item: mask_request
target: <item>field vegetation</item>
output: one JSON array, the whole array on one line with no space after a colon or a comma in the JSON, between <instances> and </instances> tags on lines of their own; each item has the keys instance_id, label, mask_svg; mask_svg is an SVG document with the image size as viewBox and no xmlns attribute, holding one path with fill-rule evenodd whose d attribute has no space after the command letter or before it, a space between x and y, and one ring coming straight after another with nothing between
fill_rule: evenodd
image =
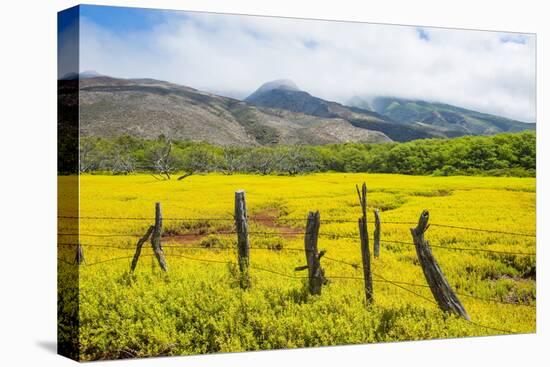
<instances>
[{"instance_id":1,"label":"field vegetation","mask_svg":"<svg viewBox=\"0 0 550 367\"><path fill-rule=\"evenodd\" d=\"M534 332L536 319L536 262L535 253L535 179L514 177L444 177L358 173L317 173L305 175L195 174L183 180L160 180L148 174L108 175L86 174L80 176L80 211L61 202L59 210L59 276L74 276L74 243L81 242L85 259L79 270L80 295L60 288L60 307L78 311L80 327L78 355L83 360L240 351ZM442 269L471 317L472 322L441 312L433 299L417 259L409 230L424 208L429 210L432 225L425 234ZM407 173L434 172L443 166L424 166L415 143L395 145L350 145L303 148L312 154L343 164L343 170L353 171L380 153L384 163ZM453 156L464 150L479 154L479 162L494 162L485 155L498 152L498 162L508 153L506 162L526 170L534 168L530 158L529 132L516 141L516 135L456 139L464 145L435 140L423 145L425 154L445 148L450 156L440 161L453 166ZM357 224L360 211L354 184L368 183L369 234L372 238L373 209L381 210L382 238L380 257L372 260L374 283L374 303L366 307ZM303 236L306 215L309 210L321 211L319 248L327 251L321 262L329 282L318 296L308 295L304 272L294 272L294 268L305 264ZM239 287L235 234L232 220L235 190L245 189L250 220L250 263L251 289L243 290ZM162 273L147 243L134 273L128 271L137 241L152 223L155 202L161 202L164 219L163 244L169 271ZM129 150L137 163L159 142L131 141L144 147ZM232 148L247 154L288 148ZM205 154L223 156L223 149L203 145ZM80 215L80 236L75 236L74 221L62 218ZM492 232L444 227L437 224L496 231ZM194 144L173 143L182 152ZM60 176L61 188L75 177ZM413 161L411 169L397 165L409 160ZM94 144L109 144L108 140L94 140ZM350 152L362 158L357 160L347 156Z\"/></svg>"}]
</instances>

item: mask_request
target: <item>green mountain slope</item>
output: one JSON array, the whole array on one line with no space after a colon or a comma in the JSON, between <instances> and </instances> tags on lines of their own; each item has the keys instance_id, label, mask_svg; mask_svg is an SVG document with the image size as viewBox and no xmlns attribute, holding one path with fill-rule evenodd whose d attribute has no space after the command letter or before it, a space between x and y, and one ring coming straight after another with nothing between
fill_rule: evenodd
<instances>
[{"instance_id":1,"label":"green mountain slope","mask_svg":"<svg viewBox=\"0 0 550 367\"><path fill-rule=\"evenodd\" d=\"M439 128L444 130L471 135L489 135L504 132L515 132L535 129L535 124L528 123L466 109L446 104L430 102L418 100L412 100L389 97L377 97L370 103L374 111L391 119L401 124L411 126L430 126Z\"/></svg>"}]
</instances>

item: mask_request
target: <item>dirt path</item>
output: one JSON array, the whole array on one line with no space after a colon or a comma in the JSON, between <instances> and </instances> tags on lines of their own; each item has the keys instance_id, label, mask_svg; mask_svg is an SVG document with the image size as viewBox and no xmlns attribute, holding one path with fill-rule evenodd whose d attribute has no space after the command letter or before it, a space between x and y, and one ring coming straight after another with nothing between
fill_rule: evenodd
<instances>
[{"instance_id":1,"label":"dirt path","mask_svg":"<svg viewBox=\"0 0 550 367\"><path fill-rule=\"evenodd\" d=\"M204 238L209 235L207 234L196 234L190 233L192 234L173 234L163 235L161 240L165 241L174 242L180 244L191 244L196 243Z\"/></svg>"},{"instance_id":2,"label":"dirt path","mask_svg":"<svg viewBox=\"0 0 550 367\"><path fill-rule=\"evenodd\" d=\"M300 229L278 224L277 222L278 212L275 210L264 210L249 217L250 223L257 223L268 228L277 230L284 239L293 239L300 235ZM162 241L180 244L196 244L209 235L214 234L223 234L228 232L225 229L220 231L215 231L207 233L195 233L177 234L171 233L163 235Z\"/></svg>"},{"instance_id":3,"label":"dirt path","mask_svg":"<svg viewBox=\"0 0 550 367\"><path fill-rule=\"evenodd\" d=\"M291 239L299 236L300 229L278 224L277 222L278 212L275 210L265 210L255 214L250 217L250 220L272 229L276 229L280 233L283 238L287 239Z\"/></svg>"}]
</instances>

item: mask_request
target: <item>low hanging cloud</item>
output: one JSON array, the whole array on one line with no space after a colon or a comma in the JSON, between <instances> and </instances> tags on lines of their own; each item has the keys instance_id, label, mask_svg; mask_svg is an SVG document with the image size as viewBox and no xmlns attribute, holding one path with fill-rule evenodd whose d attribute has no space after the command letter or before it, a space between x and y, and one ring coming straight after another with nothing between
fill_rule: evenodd
<instances>
[{"instance_id":1,"label":"low hanging cloud","mask_svg":"<svg viewBox=\"0 0 550 367\"><path fill-rule=\"evenodd\" d=\"M535 35L358 23L182 12L165 12L161 20L150 28L123 32L99 25L84 16L80 25L80 70L96 70L103 74L124 78L145 77L160 79L243 99L264 83L276 79L291 79L302 89L322 98L346 103L352 97L392 96L442 102L534 123L536 116Z\"/></svg>"}]
</instances>

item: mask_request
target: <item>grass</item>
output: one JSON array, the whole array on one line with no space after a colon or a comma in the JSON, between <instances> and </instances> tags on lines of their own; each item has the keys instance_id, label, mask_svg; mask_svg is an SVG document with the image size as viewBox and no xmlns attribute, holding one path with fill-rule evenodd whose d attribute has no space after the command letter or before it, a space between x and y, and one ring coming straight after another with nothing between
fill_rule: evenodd
<instances>
[{"instance_id":1,"label":"grass","mask_svg":"<svg viewBox=\"0 0 550 367\"><path fill-rule=\"evenodd\" d=\"M184 235L165 238L163 242L169 269L167 275L160 272L149 245L145 246L135 274L127 273L138 237L124 237L128 234L142 235L153 220L103 220L81 219L81 234L121 234L116 237L81 237L86 263L80 270L80 316L79 357L85 360L206 353L471 336L534 332L536 320L535 257L484 252L452 250L435 246L527 253L535 253L536 238L431 226L426 234L435 255L450 284L458 293L482 298L459 296L474 323L444 314L429 300L433 300L411 245L382 241L380 258L373 260L375 303L366 308L362 280L337 277L362 278L362 268L349 265L361 263L356 221L360 214L355 185L366 181L368 186L369 231L372 236L373 208L381 209L382 240L412 243L408 225L388 222L416 222L423 209L429 209L431 223L535 234L535 180L531 178L433 177L374 174L349 174L335 173L291 177L241 175L225 176L216 174L190 177L182 181L159 181L147 175L117 176L82 176L80 215L84 217L110 217L153 218L155 201L162 202L165 233ZM328 251L321 263L330 281L320 296L308 296L303 273L295 273L293 268L305 264L305 258L303 249L303 237L292 233L303 230L308 210L320 210L321 220L342 219L349 222L322 223L319 247ZM270 220L253 220L250 226L250 232L267 232L271 235L250 234L251 289L244 291L239 288L234 235L222 233L233 230L231 221L210 219L231 219L235 190L246 189L249 216L253 219L269 216ZM60 257L72 262L74 249L60 246ZM74 222L60 220L59 233L71 233ZM71 273L73 265L59 262L60 276ZM60 215L75 215L75 209L61 206ZM420 286L401 285L406 290L381 279L416 284ZM60 236L59 242L77 242L77 237ZM201 233L198 237L182 240L189 233ZM72 178L61 177L60 186ZM193 221L170 220L170 218L187 218ZM264 269L275 271L287 276L273 274ZM122 259L99 263L112 258Z\"/></svg>"}]
</instances>

